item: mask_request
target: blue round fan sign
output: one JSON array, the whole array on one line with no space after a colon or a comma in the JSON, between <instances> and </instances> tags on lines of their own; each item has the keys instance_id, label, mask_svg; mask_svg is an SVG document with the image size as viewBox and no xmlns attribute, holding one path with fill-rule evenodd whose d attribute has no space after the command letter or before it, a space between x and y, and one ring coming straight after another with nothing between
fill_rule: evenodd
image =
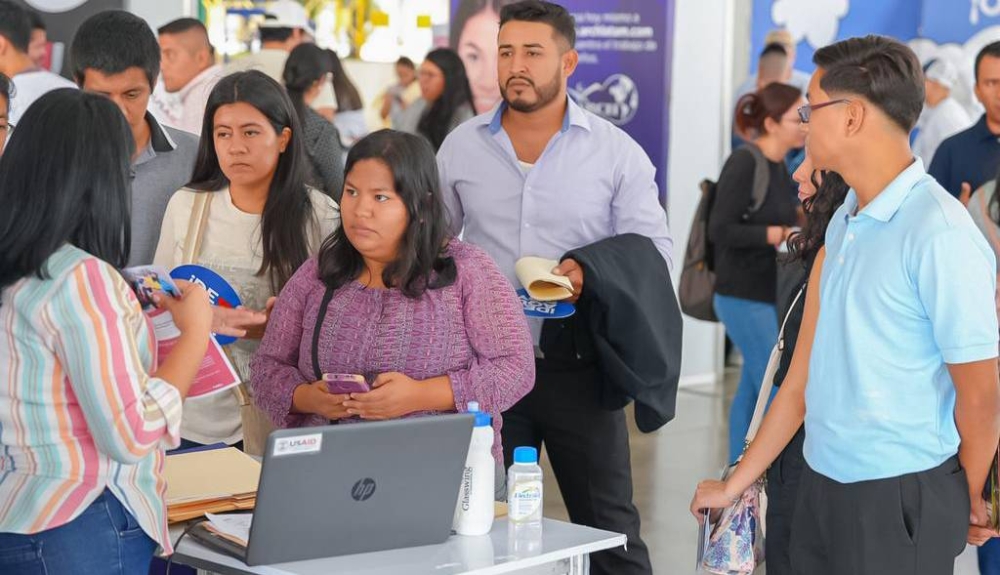
<instances>
[{"instance_id":1,"label":"blue round fan sign","mask_svg":"<svg viewBox=\"0 0 1000 575\"><path fill-rule=\"evenodd\" d=\"M521 288L516 292L521 302L525 315L529 317L548 319L560 319L569 317L575 314L575 306L567 302L544 302L536 300L530 297L525 289Z\"/></svg>"},{"instance_id":2,"label":"blue round fan sign","mask_svg":"<svg viewBox=\"0 0 1000 575\"><path fill-rule=\"evenodd\" d=\"M210 303L215 306L230 308L239 307L242 303L237 292L222 276L207 268L196 265L183 265L172 270L170 274L173 279L186 281L199 284L208 292ZM235 342L238 338L231 336L213 334L217 342L221 345L225 345Z\"/></svg>"}]
</instances>

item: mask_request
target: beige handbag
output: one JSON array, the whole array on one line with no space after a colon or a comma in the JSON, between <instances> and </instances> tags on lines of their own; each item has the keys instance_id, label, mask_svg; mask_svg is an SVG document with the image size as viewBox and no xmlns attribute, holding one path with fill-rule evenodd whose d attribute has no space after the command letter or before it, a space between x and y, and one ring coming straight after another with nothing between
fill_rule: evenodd
<instances>
[{"instance_id":1,"label":"beige handbag","mask_svg":"<svg viewBox=\"0 0 1000 575\"><path fill-rule=\"evenodd\" d=\"M243 436L243 446L244 452L250 455L262 456L266 445L267 438L274 428L267 416L253 404L249 387L245 381L233 389L239 401ZM182 254L182 264L196 264L195 260L201 249L205 227L208 219L209 209L214 193L210 192L198 192L195 197L195 201L191 212L185 245Z\"/></svg>"}]
</instances>

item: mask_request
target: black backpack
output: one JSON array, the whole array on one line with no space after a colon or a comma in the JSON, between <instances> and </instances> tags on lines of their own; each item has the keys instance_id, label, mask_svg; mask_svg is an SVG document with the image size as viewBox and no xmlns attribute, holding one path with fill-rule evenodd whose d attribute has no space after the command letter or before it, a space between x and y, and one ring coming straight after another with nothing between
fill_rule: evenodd
<instances>
[{"instance_id":1,"label":"black backpack","mask_svg":"<svg viewBox=\"0 0 1000 575\"><path fill-rule=\"evenodd\" d=\"M706 179L700 183L701 197L693 219L685 254L678 292L680 305L683 313L691 317L707 321L717 322L713 301L715 291L714 248L708 238L708 222L717 191L717 182ZM769 182L769 169L767 159L756 145L747 143L745 147L754 157L755 165L751 204L743 216L744 222L759 210L766 199Z\"/></svg>"}]
</instances>

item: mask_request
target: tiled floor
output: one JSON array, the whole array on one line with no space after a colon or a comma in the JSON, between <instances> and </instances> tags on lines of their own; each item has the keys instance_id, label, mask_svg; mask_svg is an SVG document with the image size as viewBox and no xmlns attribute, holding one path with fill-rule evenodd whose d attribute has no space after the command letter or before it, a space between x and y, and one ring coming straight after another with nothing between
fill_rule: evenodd
<instances>
[{"instance_id":1,"label":"tiled floor","mask_svg":"<svg viewBox=\"0 0 1000 575\"><path fill-rule=\"evenodd\" d=\"M679 392L676 419L655 434L642 434L633 427L631 441L636 502L643 519L642 534L650 549L655 572L659 575L685 575L695 573L696 524L687 509L695 486L700 479L717 476L726 457L727 427L727 408L735 389L736 373L729 373L723 385L685 388ZM567 520L566 513L550 468L543 462L546 472L545 514L549 517ZM976 575L975 554L968 550L957 562L956 575Z\"/></svg>"}]
</instances>

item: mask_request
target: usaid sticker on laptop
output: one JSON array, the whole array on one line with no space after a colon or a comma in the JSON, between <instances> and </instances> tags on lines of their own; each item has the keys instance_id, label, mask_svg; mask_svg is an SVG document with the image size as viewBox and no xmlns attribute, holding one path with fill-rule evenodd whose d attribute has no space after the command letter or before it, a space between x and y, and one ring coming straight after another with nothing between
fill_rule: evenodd
<instances>
[{"instance_id":1,"label":"usaid sticker on laptop","mask_svg":"<svg viewBox=\"0 0 1000 575\"><path fill-rule=\"evenodd\" d=\"M535 300L529 296L526 289L522 288L516 292L521 302L525 315L529 317L548 319L560 319L569 317L575 314L575 306L567 302L560 301L546 302Z\"/></svg>"},{"instance_id":2,"label":"usaid sticker on laptop","mask_svg":"<svg viewBox=\"0 0 1000 575\"><path fill-rule=\"evenodd\" d=\"M321 451L322 438L322 434L311 434L298 436L277 438L275 444L272 456L280 456L311 453L317 453Z\"/></svg>"}]
</instances>

